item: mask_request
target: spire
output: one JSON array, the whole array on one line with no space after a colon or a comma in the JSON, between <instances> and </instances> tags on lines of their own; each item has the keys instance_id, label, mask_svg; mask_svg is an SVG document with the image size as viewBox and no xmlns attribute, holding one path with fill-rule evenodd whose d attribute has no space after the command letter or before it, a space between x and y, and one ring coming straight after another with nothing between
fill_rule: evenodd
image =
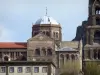
<instances>
[{"instance_id":1,"label":"spire","mask_svg":"<svg viewBox=\"0 0 100 75\"><path fill-rule=\"evenodd\" d=\"M46 8L46 17L47 15L47 6Z\"/></svg>"}]
</instances>

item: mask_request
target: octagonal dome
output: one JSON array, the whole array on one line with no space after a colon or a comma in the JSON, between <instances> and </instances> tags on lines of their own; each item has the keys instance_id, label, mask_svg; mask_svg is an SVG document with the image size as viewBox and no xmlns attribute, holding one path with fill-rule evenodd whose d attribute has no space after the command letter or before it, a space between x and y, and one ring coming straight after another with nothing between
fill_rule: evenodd
<instances>
[{"instance_id":1,"label":"octagonal dome","mask_svg":"<svg viewBox=\"0 0 100 75\"><path fill-rule=\"evenodd\" d=\"M56 20L49 16L44 16L36 21L35 25L40 24L53 24L58 25L59 24Z\"/></svg>"}]
</instances>

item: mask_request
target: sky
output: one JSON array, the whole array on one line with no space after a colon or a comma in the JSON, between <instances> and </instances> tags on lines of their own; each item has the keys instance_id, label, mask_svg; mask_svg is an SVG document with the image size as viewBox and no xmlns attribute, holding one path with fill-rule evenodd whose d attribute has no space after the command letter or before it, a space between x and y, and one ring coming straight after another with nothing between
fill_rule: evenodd
<instances>
[{"instance_id":1,"label":"sky","mask_svg":"<svg viewBox=\"0 0 100 75\"><path fill-rule=\"evenodd\" d=\"M32 27L32 23L34 24L39 18L43 17L46 13L46 8L47 6L48 14L46 15L53 17L57 22L61 24L62 28L62 39L65 41L70 41L75 37L76 33L77 26L80 26L82 23L82 21L87 20L88 16L88 0L0 0L0 41L3 42L25 42L30 38L31 38Z\"/></svg>"}]
</instances>

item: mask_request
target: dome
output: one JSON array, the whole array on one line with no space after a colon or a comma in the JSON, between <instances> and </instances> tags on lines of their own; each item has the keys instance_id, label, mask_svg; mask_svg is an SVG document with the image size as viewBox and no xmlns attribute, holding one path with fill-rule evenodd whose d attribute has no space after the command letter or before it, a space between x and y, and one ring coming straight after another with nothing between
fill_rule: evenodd
<instances>
[{"instance_id":1,"label":"dome","mask_svg":"<svg viewBox=\"0 0 100 75\"><path fill-rule=\"evenodd\" d=\"M35 24L35 25L40 24L54 24L58 25L60 23L57 23L57 21L51 17L49 16L43 16L43 17L37 20Z\"/></svg>"}]
</instances>

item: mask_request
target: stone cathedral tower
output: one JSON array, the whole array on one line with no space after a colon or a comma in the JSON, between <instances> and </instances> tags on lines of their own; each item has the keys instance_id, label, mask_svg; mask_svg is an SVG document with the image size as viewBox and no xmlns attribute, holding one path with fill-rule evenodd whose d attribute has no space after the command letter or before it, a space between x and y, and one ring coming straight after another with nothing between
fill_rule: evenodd
<instances>
[{"instance_id":1,"label":"stone cathedral tower","mask_svg":"<svg viewBox=\"0 0 100 75\"><path fill-rule=\"evenodd\" d=\"M86 61L90 60L95 61L100 60L100 0L89 0L89 10L88 21L86 22L88 22L86 26L86 45L84 47L84 60Z\"/></svg>"},{"instance_id":2,"label":"stone cathedral tower","mask_svg":"<svg viewBox=\"0 0 100 75\"><path fill-rule=\"evenodd\" d=\"M62 41L62 37L61 26L56 20L51 17L47 15L47 12L46 15L38 19L32 26L32 36L29 40L28 38L27 45L27 57L28 61L33 61L31 60L38 61L51 61L56 62L56 53L55 49L57 45L57 47L60 46L60 42Z\"/></svg>"}]
</instances>

